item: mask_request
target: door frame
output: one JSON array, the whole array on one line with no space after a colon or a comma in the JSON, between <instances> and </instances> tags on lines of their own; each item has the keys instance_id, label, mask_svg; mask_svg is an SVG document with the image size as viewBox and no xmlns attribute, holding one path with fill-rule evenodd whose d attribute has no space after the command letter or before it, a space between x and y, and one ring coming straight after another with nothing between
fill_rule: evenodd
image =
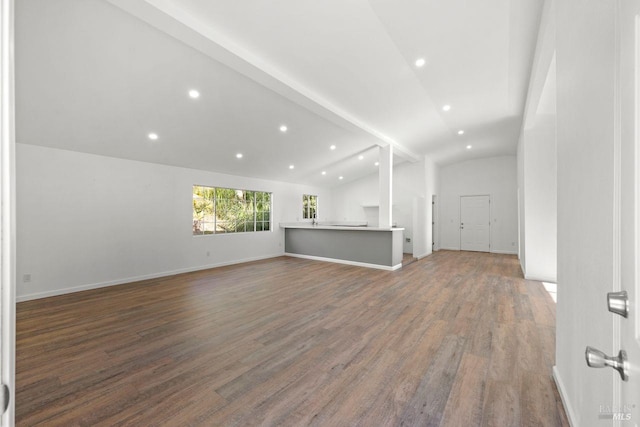
<instances>
[{"instance_id":1,"label":"door frame","mask_svg":"<svg viewBox=\"0 0 640 427\"><path fill-rule=\"evenodd\" d=\"M14 66L14 0L0 0L0 171L0 197L1 201L0 216L0 361L0 381L9 387L10 394L8 408L0 418L0 425L8 426L14 425L15 411L15 305L16 237L15 138Z\"/></svg>"},{"instance_id":2,"label":"door frame","mask_svg":"<svg viewBox=\"0 0 640 427\"><path fill-rule=\"evenodd\" d=\"M638 416L637 401L628 400L630 396L637 399L640 395L637 391L638 370L640 318L638 311L640 299L640 287L638 283L638 268L640 264L640 213L638 203L640 199L640 78L637 73L640 68L640 5L637 1L626 3L622 0L615 0L615 59L614 63L615 83L613 87L614 95L614 120L613 133L614 167L613 212L614 218L612 291L630 291L630 314L628 319L613 315L612 336L612 354L620 349L626 350L629 358L629 383L637 382L633 386L616 378L613 389L612 404L623 418L614 419L614 426L621 426L625 416L633 417L636 422ZM628 29L631 23L624 21L628 15L632 15L632 30ZM630 227L633 231L632 236L627 232ZM632 204L624 204L631 198ZM633 67L632 75L627 71ZM633 41L629 39L632 33Z\"/></svg>"},{"instance_id":3,"label":"door frame","mask_svg":"<svg viewBox=\"0 0 640 427\"><path fill-rule=\"evenodd\" d=\"M521 248L521 220L520 191L520 187L518 187L517 190L517 228L518 232L517 237L517 243L518 241L517 247L518 253L517 251L518 260L520 261L521 267L523 271L523 273L525 269L522 267Z\"/></svg>"},{"instance_id":4,"label":"door frame","mask_svg":"<svg viewBox=\"0 0 640 427\"><path fill-rule=\"evenodd\" d=\"M438 206L437 195L433 194L431 202L432 218L431 230L432 232L432 244L431 248L433 252L439 250L439 240L438 242L439 236L438 229L439 225L438 218Z\"/></svg>"},{"instance_id":5,"label":"door frame","mask_svg":"<svg viewBox=\"0 0 640 427\"><path fill-rule=\"evenodd\" d=\"M458 218L459 218L458 224L459 242L459 250L462 251L462 240L460 224L462 220L462 197L472 197L487 196L489 199L489 249L488 253L492 253L491 241L492 233L492 225L491 220L492 216L492 212L491 193L485 194L467 194L459 196L459 214Z\"/></svg>"}]
</instances>

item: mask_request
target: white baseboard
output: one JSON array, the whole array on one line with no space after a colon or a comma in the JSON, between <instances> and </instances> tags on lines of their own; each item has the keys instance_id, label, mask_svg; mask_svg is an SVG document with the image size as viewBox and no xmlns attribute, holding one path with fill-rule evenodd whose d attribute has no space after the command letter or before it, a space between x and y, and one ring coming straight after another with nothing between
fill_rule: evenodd
<instances>
[{"instance_id":1,"label":"white baseboard","mask_svg":"<svg viewBox=\"0 0 640 427\"><path fill-rule=\"evenodd\" d=\"M432 254L432 252L428 252L417 256L415 254L414 257L419 260L420 260Z\"/></svg>"},{"instance_id":2,"label":"white baseboard","mask_svg":"<svg viewBox=\"0 0 640 427\"><path fill-rule=\"evenodd\" d=\"M525 274L524 276L526 280L538 281L542 282L557 283L557 278L555 277L541 275L531 274Z\"/></svg>"},{"instance_id":3,"label":"white baseboard","mask_svg":"<svg viewBox=\"0 0 640 427\"><path fill-rule=\"evenodd\" d=\"M330 262L349 265L369 268L378 269L389 271L394 271L400 269L402 266L402 264L398 264L393 266L389 266L367 263L345 260L330 258L305 255L290 253L286 253L283 255L287 256L306 259L325 262Z\"/></svg>"},{"instance_id":4,"label":"white baseboard","mask_svg":"<svg viewBox=\"0 0 640 427\"><path fill-rule=\"evenodd\" d=\"M502 254L517 255L517 251L511 250L492 250L490 251L491 253Z\"/></svg>"},{"instance_id":5,"label":"white baseboard","mask_svg":"<svg viewBox=\"0 0 640 427\"><path fill-rule=\"evenodd\" d=\"M185 268L157 273L131 277L96 283L35 293L22 295L16 297L16 302L20 302L61 295L88 290L95 289L146 280L170 276L178 274L210 269L220 267L278 257L284 255L281 253L276 254L217 263L202 266Z\"/></svg>"},{"instance_id":6,"label":"white baseboard","mask_svg":"<svg viewBox=\"0 0 640 427\"><path fill-rule=\"evenodd\" d=\"M553 366L553 378L559 392L565 412L567 416L570 426L573 427L577 426L577 419L574 412L572 407L568 399L565 388L556 366Z\"/></svg>"},{"instance_id":7,"label":"white baseboard","mask_svg":"<svg viewBox=\"0 0 640 427\"><path fill-rule=\"evenodd\" d=\"M490 250L490 253L502 254L517 255L517 251L494 250ZM460 251L462 250L458 247L441 247L440 250Z\"/></svg>"}]
</instances>

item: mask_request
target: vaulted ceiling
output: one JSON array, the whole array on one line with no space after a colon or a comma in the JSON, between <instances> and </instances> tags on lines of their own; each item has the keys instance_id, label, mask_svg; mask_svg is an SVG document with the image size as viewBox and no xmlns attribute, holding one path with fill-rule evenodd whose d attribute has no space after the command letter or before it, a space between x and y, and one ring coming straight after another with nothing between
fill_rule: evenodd
<instances>
[{"instance_id":1,"label":"vaulted ceiling","mask_svg":"<svg viewBox=\"0 0 640 427\"><path fill-rule=\"evenodd\" d=\"M416 161L427 155L442 164L495 155L514 154L521 124L542 4L540 0L393 0L324 0L282 0L273 2L202 0L22 0L16 3L16 113L18 142L239 175L325 186L333 186L376 172L377 146L393 145L397 162ZM188 91L198 90L200 97L190 98ZM157 141L148 139L150 132L158 135ZM424 66L417 67L416 60L424 58Z\"/></svg>"}]
</instances>

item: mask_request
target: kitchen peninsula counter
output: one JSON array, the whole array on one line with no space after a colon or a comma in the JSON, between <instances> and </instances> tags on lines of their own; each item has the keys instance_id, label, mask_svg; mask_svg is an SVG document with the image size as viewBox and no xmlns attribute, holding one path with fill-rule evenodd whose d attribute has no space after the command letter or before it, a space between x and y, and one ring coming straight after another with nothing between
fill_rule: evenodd
<instances>
[{"instance_id":1,"label":"kitchen peninsula counter","mask_svg":"<svg viewBox=\"0 0 640 427\"><path fill-rule=\"evenodd\" d=\"M343 223L322 223L318 224L306 223L281 223L280 227L285 230L285 255L316 260L333 262L386 270L396 270L402 267L403 228L392 228L371 227L361 224Z\"/></svg>"}]
</instances>

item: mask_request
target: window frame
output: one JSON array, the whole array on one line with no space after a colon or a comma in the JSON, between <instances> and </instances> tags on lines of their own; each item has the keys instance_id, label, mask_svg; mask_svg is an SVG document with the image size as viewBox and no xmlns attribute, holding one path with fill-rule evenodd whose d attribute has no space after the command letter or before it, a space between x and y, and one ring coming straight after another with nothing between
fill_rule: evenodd
<instances>
[{"instance_id":1,"label":"window frame","mask_svg":"<svg viewBox=\"0 0 640 427\"><path fill-rule=\"evenodd\" d=\"M227 187L192 184L192 191L193 202L192 207L192 237L219 235L227 235L264 232L273 232L273 193L267 191L249 190ZM221 220L217 212L223 204L226 209L233 208L234 203L237 207L243 204L244 210L249 204L254 216L250 222L246 218L240 223L241 217L236 216L231 219ZM213 221L204 221L207 215L203 215L201 220L196 212L196 196L203 197L195 192L197 188L202 189L201 194L208 190L212 196L210 200L211 217ZM231 191L236 194L241 193L243 197L231 198L221 197L220 190ZM219 224L233 225L233 229L229 231L219 231ZM205 224L209 224L211 229L208 233ZM251 193L251 201L245 198ZM258 212L258 203L263 208ZM265 196L268 203L265 210Z\"/></svg>"},{"instance_id":2,"label":"window frame","mask_svg":"<svg viewBox=\"0 0 640 427\"><path fill-rule=\"evenodd\" d=\"M303 220L317 220L318 216L319 206L319 202L318 204L319 199L318 195L307 194L303 194L302 199L303 216L302 217ZM312 200L315 202L315 206L311 204ZM310 216L313 208L313 216Z\"/></svg>"}]
</instances>

